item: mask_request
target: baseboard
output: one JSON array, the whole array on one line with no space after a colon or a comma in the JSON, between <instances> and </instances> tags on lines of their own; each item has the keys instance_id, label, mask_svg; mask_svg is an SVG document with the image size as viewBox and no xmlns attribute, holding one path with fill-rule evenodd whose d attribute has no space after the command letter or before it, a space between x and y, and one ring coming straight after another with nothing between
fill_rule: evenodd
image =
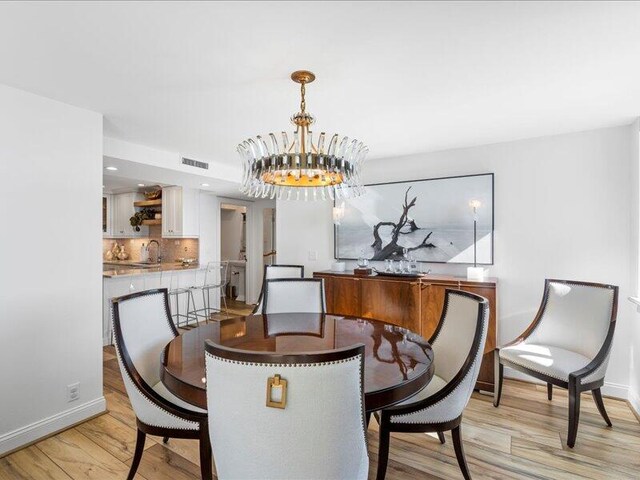
<instances>
[{"instance_id":1,"label":"baseboard","mask_svg":"<svg viewBox=\"0 0 640 480\"><path fill-rule=\"evenodd\" d=\"M639 422L640 420L640 396L639 396L634 392L630 390L629 392L628 401L629 405L633 411Z\"/></svg>"},{"instance_id":2,"label":"baseboard","mask_svg":"<svg viewBox=\"0 0 640 480\"><path fill-rule=\"evenodd\" d=\"M606 396L624 400L628 400L630 390L628 386L620 384L605 382L604 386L601 389L603 395Z\"/></svg>"},{"instance_id":3,"label":"baseboard","mask_svg":"<svg viewBox=\"0 0 640 480\"><path fill-rule=\"evenodd\" d=\"M82 422L90 418L106 412L106 399L102 396L99 398L28 425L7 433L0 437L0 456L21 448L38 440Z\"/></svg>"},{"instance_id":4,"label":"baseboard","mask_svg":"<svg viewBox=\"0 0 640 480\"><path fill-rule=\"evenodd\" d=\"M624 400L629 399L630 391L627 385L605 382L604 386L601 388L602 394L606 396ZM518 371L506 368L505 366L504 374L505 378L510 378L536 384L545 385L542 381Z\"/></svg>"}]
</instances>

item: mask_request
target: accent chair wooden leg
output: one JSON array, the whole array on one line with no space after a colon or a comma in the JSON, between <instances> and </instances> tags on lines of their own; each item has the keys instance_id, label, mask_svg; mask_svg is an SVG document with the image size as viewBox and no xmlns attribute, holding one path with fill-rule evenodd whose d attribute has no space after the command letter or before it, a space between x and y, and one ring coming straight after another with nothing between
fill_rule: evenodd
<instances>
[{"instance_id":1,"label":"accent chair wooden leg","mask_svg":"<svg viewBox=\"0 0 640 480\"><path fill-rule=\"evenodd\" d=\"M547 396L549 401L551 401L553 396L553 386L551 383L547 383Z\"/></svg>"},{"instance_id":2,"label":"accent chair wooden leg","mask_svg":"<svg viewBox=\"0 0 640 480\"><path fill-rule=\"evenodd\" d=\"M169 442L169 437L163 437L163 443L166 444Z\"/></svg>"},{"instance_id":3,"label":"accent chair wooden leg","mask_svg":"<svg viewBox=\"0 0 640 480\"><path fill-rule=\"evenodd\" d=\"M199 444L200 454L201 474L202 480L213 480L212 461L212 452L209 434L208 422L204 422L200 424L200 437Z\"/></svg>"},{"instance_id":4,"label":"accent chair wooden leg","mask_svg":"<svg viewBox=\"0 0 640 480\"><path fill-rule=\"evenodd\" d=\"M612 427L612 423L606 411L601 392L600 388L592 390L592 394L597 407L599 412L609 427Z\"/></svg>"},{"instance_id":5,"label":"accent chair wooden leg","mask_svg":"<svg viewBox=\"0 0 640 480\"><path fill-rule=\"evenodd\" d=\"M494 352L494 383L495 381L494 390L494 400L493 404L495 408L499 406L502 392L503 376L503 371L504 367L500 362L499 354L499 350L497 348Z\"/></svg>"},{"instance_id":6,"label":"accent chair wooden leg","mask_svg":"<svg viewBox=\"0 0 640 480\"><path fill-rule=\"evenodd\" d=\"M452 430L452 435L455 453L464 479L467 480L471 480L471 476L468 467L465 457L463 447L461 435L461 425L459 425Z\"/></svg>"},{"instance_id":7,"label":"accent chair wooden leg","mask_svg":"<svg viewBox=\"0 0 640 480\"><path fill-rule=\"evenodd\" d=\"M390 437L390 432L383 422L381 422L379 428L379 441L378 462L378 466L377 471L376 480L383 480L385 479L388 460Z\"/></svg>"},{"instance_id":8,"label":"accent chair wooden leg","mask_svg":"<svg viewBox=\"0 0 640 480\"><path fill-rule=\"evenodd\" d=\"M568 447L572 448L574 447L577 435L580 412L580 392L578 392L576 385L570 379L569 386L569 422L567 438L567 443Z\"/></svg>"},{"instance_id":9,"label":"accent chair wooden leg","mask_svg":"<svg viewBox=\"0 0 640 480\"><path fill-rule=\"evenodd\" d=\"M444 432L439 432L441 431L437 432L438 437L441 443L441 444L445 444L445 439Z\"/></svg>"},{"instance_id":10,"label":"accent chair wooden leg","mask_svg":"<svg viewBox=\"0 0 640 480\"><path fill-rule=\"evenodd\" d=\"M137 433L136 446L135 451L130 469L127 480L133 480L137 471L144 449L145 442L146 438L146 434L139 429L138 429Z\"/></svg>"},{"instance_id":11,"label":"accent chair wooden leg","mask_svg":"<svg viewBox=\"0 0 640 480\"><path fill-rule=\"evenodd\" d=\"M370 423L371 415L372 415L371 412L366 412L365 418L366 420L366 427L368 428Z\"/></svg>"}]
</instances>

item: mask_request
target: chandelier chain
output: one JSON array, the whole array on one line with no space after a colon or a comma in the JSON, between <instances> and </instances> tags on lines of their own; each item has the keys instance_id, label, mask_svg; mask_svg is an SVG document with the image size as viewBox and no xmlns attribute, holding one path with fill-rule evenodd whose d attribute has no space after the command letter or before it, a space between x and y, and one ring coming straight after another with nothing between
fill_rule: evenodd
<instances>
[{"instance_id":1,"label":"chandelier chain","mask_svg":"<svg viewBox=\"0 0 640 480\"><path fill-rule=\"evenodd\" d=\"M305 81L301 82L301 104L300 102L301 113L305 113L306 104L305 99L305 95L306 91L305 86Z\"/></svg>"}]
</instances>

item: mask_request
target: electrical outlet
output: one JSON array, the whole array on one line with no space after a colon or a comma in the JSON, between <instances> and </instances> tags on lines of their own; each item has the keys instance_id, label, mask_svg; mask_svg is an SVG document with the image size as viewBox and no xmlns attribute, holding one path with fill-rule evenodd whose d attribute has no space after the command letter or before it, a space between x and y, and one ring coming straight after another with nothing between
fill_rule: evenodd
<instances>
[{"instance_id":1,"label":"electrical outlet","mask_svg":"<svg viewBox=\"0 0 640 480\"><path fill-rule=\"evenodd\" d=\"M76 383L67 385L67 400L68 402L72 402L78 400L80 397L79 382Z\"/></svg>"},{"instance_id":2,"label":"electrical outlet","mask_svg":"<svg viewBox=\"0 0 640 480\"><path fill-rule=\"evenodd\" d=\"M311 261L317 261L318 257L318 255L317 251L309 251L308 254L308 260Z\"/></svg>"}]
</instances>

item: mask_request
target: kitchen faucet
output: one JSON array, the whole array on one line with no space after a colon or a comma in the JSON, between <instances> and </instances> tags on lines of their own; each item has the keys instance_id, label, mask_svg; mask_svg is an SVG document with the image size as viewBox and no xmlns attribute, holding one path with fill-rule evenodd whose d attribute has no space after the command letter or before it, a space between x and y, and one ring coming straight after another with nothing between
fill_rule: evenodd
<instances>
[{"instance_id":1,"label":"kitchen faucet","mask_svg":"<svg viewBox=\"0 0 640 480\"><path fill-rule=\"evenodd\" d=\"M151 244L154 243L157 245L157 254L156 261L157 263L161 263L162 258L160 252L160 246L158 241L154 239L153 239L149 241L147 247L146 247L148 251Z\"/></svg>"}]
</instances>

